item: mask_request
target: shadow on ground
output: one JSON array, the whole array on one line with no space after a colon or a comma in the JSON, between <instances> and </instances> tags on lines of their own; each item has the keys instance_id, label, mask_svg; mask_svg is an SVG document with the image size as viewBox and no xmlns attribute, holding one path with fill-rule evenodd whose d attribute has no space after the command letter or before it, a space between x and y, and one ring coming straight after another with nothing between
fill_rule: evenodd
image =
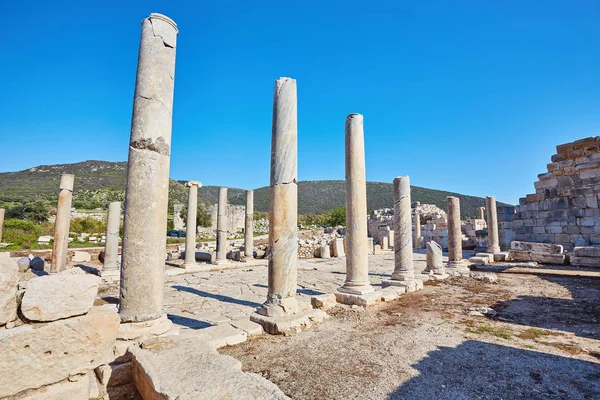
<instances>
[{"instance_id":1,"label":"shadow on ground","mask_svg":"<svg viewBox=\"0 0 600 400\"><path fill-rule=\"evenodd\" d=\"M572 299L564 298L533 296L519 296L514 299L499 302L491 307L500 314L497 315L510 323L534 327L571 332L581 337L600 339L600 329L598 323L600 319L600 279L593 278L546 276L539 275L540 278L564 287L570 292Z\"/></svg>"},{"instance_id":2,"label":"shadow on ground","mask_svg":"<svg viewBox=\"0 0 600 400\"><path fill-rule=\"evenodd\" d=\"M398 387L388 399L453 399L531 399L550 398L573 399L595 399L600 391L600 364L533 351L476 341L467 341L455 348L441 347L437 350L429 352L426 357L413 366L420 374Z\"/></svg>"},{"instance_id":3,"label":"shadow on ground","mask_svg":"<svg viewBox=\"0 0 600 400\"><path fill-rule=\"evenodd\" d=\"M177 315L168 314L168 318L172 321L173 324L183 326L194 330L207 328L208 327L213 326L212 324L204 321Z\"/></svg>"},{"instance_id":4,"label":"shadow on ground","mask_svg":"<svg viewBox=\"0 0 600 400\"><path fill-rule=\"evenodd\" d=\"M224 302L241 305L254 308L258 308L261 304L249 301L233 298L228 296L220 295L203 291L185 286L175 285L171 287L177 290L188 292L202 297L215 299Z\"/></svg>"}]
</instances>

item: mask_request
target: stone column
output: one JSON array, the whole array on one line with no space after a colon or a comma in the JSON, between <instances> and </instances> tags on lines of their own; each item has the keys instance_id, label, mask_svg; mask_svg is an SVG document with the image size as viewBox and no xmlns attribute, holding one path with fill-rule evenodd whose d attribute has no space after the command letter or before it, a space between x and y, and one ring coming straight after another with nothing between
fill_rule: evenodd
<instances>
[{"instance_id":1,"label":"stone column","mask_svg":"<svg viewBox=\"0 0 600 400\"><path fill-rule=\"evenodd\" d=\"M185 257L183 267L185 268L197 265L195 256L196 254L197 219L198 193L198 189L202 186L200 182L196 181L190 181L185 185L189 187L188 198L188 206L187 215L186 232L185 253Z\"/></svg>"},{"instance_id":2,"label":"stone column","mask_svg":"<svg viewBox=\"0 0 600 400\"><path fill-rule=\"evenodd\" d=\"M421 230L420 215L419 213L415 211L414 218L414 234L413 238L414 244L414 249L420 249L422 248L421 237Z\"/></svg>"},{"instance_id":3,"label":"stone column","mask_svg":"<svg viewBox=\"0 0 600 400\"><path fill-rule=\"evenodd\" d=\"M433 273L434 274L444 274L444 269L442 255L442 249L440 245L434 241L426 242L426 269L422 272L425 274Z\"/></svg>"},{"instance_id":4,"label":"stone column","mask_svg":"<svg viewBox=\"0 0 600 400\"><path fill-rule=\"evenodd\" d=\"M478 208L479 214L479 219L485 220L485 207L480 207Z\"/></svg>"},{"instance_id":5,"label":"stone column","mask_svg":"<svg viewBox=\"0 0 600 400\"><path fill-rule=\"evenodd\" d=\"M56 273L66 269L68 261L68 244L72 202L72 198L74 182L74 175L68 174L62 174L60 178L60 190L58 198L55 225L52 259L49 273Z\"/></svg>"},{"instance_id":6,"label":"stone column","mask_svg":"<svg viewBox=\"0 0 600 400\"><path fill-rule=\"evenodd\" d=\"M226 263L227 261L226 257L227 251L227 227L228 223L227 200L227 187L219 187L219 199L218 204L217 225L216 250L216 258L213 264Z\"/></svg>"},{"instance_id":7,"label":"stone column","mask_svg":"<svg viewBox=\"0 0 600 400\"><path fill-rule=\"evenodd\" d=\"M411 209L410 180L408 176L402 176L394 179L393 184L394 214L393 219L395 236L394 237L395 268L392 274L392 280L405 281L413 281L415 278L413 259L413 249L412 226Z\"/></svg>"},{"instance_id":8,"label":"stone column","mask_svg":"<svg viewBox=\"0 0 600 400\"><path fill-rule=\"evenodd\" d=\"M253 259L253 226L254 194L253 190L247 190L246 193L245 221L244 242L244 249L245 255L247 259Z\"/></svg>"},{"instance_id":9,"label":"stone column","mask_svg":"<svg viewBox=\"0 0 600 400\"><path fill-rule=\"evenodd\" d=\"M153 333L163 333L170 328L171 324L163 310L167 220L168 210L169 180L176 43L178 30L176 24L166 16L153 13L143 20L138 60L129 149L127 181L124 211L124 226L120 288L120 316L123 323L132 322L121 326L121 337L135 336L136 326L153 326ZM129 329L135 331L124 334Z\"/></svg>"},{"instance_id":10,"label":"stone column","mask_svg":"<svg viewBox=\"0 0 600 400\"><path fill-rule=\"evenodd\" d=\"M500 251L499 243L498 222L496 203L495 198L491 196L486 196L487 221L488 239L488 244L487 253L499 253Z\"/></svg>"},{"instance_id":11,"label":"stone column","mask_svg":"<svg viewBox=\"0 0 600 400\"><path fill-rule=\"evenodd\" d=\"M270 317L278 317L297 313L298 307L296 299L298 246L297 239L297 179L298 167L297 158L298 154L297 131L297 99L296 80L289 78L281 78L276 81L274 91L270 183L269 233L269 246L271 253L268 263L268 293L266 302L256 310L258 314Z\"/></svg>"},{"instance_id":12,"label":"stone column","mask_svg":"<svg viewBox=\"0 0 600 400\"><path fill-rule=\"evenodd\" d=\"M462 236L461 229L460 206L460 201L458 197L448 196L447 199L448 236L448 272L461 273L469 270L462 259Z\"/></svg>"},{"instance_id":13,"label":"stone column","mask_svg":"<svg viewBox=\"0 0 600 400\"><path fill-rule=\"evenodd\" d=\"M4 224L5 210L4 208L0 208L0 243L2 242L3 228Z\"/></svg>"},{"instance_id":14,"label":"stone column","mask_svg":"<svg viewBox=\"0 0 600 400\"><path fill-rule=\"evenodd\" d=\"M368 272L368 253L367 240L368 234L365 156L363 115L358 114L349 114L345 122L345 196L346 218L346 239L348 245L346 251L346 279L344 285L338 289L339 291L358 295L375 291L370 282Z\"/></svg>"},{"instance_id":15,"label":"stone column","mask_svg":"<svg viewBox=\"0 0 600 400\"><path fill-rule=\"evenodd\" d=\"M118 267L118 257L119 235L121 216L121 202L110 202L108 209L107 219L106 238L104 256L103 272L107 270L116 270Z\"/></svg>"}]
</instances>

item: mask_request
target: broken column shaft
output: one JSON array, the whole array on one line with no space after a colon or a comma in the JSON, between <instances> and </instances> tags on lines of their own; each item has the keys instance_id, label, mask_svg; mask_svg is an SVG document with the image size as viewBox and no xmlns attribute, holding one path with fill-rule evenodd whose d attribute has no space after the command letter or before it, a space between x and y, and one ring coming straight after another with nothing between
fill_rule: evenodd
<instances>
[{"instance_id":1,"label":"broken column shaft","mask_svg":"<svg viewBox=\"0 0 600 400\"><path fill-rule=\"evenodd\" d=\"M227 199L227 193L228 189L225 187L219 187L219 193L217 222L216 251L215 264L227 262L226 256L227 254L227 224L228 220Z\"/></svg>"},{"instance_id":2,"label":"broken column shaft","mask_svg":"<svg viewBox=\"0 0 600 400\"><path fill-rule=\"evenodd\" d=\"M486 198L487 220L488 240L488 244L487 253L499 253L500 251L499 243L498 224L496 201L494 197L488 196Z\"/></svg>"},{"instance_id":3,"label":"broken column shaft","mask_svg":"<svg viewBox=\"0 0 600 400\"><path fill-rule=\"evenodd\" d=\"M244 252L247 259L253 259L253 219L254 201L253 190L247 190L246 193L245 221L244 242Z\"/></svg>"},{"instance_id":4,"label":"broken column shaft","mask_svg":"<svg viewBox=\"0 0 600 400\"><path fill-rule=\"evenodd\" d=\"M298 154L297 131L297 101L296 80L289 78L281 78L276 81L274 90L270 185L269 234L269 246L271 250L271 256L268 263L268 293L266 302L256 312L260 314L271 317L278 317L296 313L298 309L296 298L298 245L297 240L297 175L298 167L297 158Z\"/></svg>"},{"instance_id":5,"label":"broken column shaft","mask_svg":"<svg viewBox=\"0 0 600 400\"><path fill-rule=\"evenodd\" d=\"M363 116L359 114L351 114L346 118L345 127L345 176L346 236L347 245L346 252L346 279L344 284L338 291L354 294L362 294L374 291L370 283L368 271L368 247L367 242L368 232L365 157Z\"/></svg>"},{"instance_id":6,"label":"broken column shaft","mask_svg":"<svg viewBox=\"0 0 600 400\"><path fill-rule=\"evenodd\" d=\"M108 209L107 217L106 238L104 256L103 271L108 270L114 270L118 268L118 253L121 213L121 202L110 202Z\"/></svg>"},{"instance_id":7,"label":"broken column shaft","mask_svg":"<svg viewBox=\"0 0 600 400\"><path fill-rule=\"evenodd\" d=\"M468 272L469 270L462 258L462 235L461 228L460 205L460 201L458 197L448 196L447 199L448 236L448 273L459 273Z\"/></svg>"},{"instance_id":8,"label":"broken column shaft","mask_svg":"<svg viewBox=\"0 0 600 400\"><path fill-rule=\"evenodd\" d=\"M169 165L170 161L176 42L178 30L176 24L166 16L154 13L142 21L142 29L138 60L129 150L127 182L124 211L124 226L120 288L120 316L122 322L133 322L156 321L155 333L168 330L171 325L163 311L164 284L169 183Z\"/></svg>"},{"instance_id":9,"label":"broken column shaft","mask_svg":"<svg viewBox=\"0 0 600 400\"><path fill-rule=\"evenodd\" d=\"M393 218L394 230L394 240L395 268L392 274L392 280L407 281L412 281L415 277L413 261L413 249L411 207L410 184L410 180L408 176L402 176L394 179L393 184L394 214Z\"/></svg>"},{"instance_id":10,"label":"broken column shaft","mask_svg":"<svg viewBox=\"0 0 600 400\"><path fill-rule=\"evenodd\" d=\"M55 223L53 249L52 256L52 260L49 273L56 273L66 269L68 261L68 244L70 225L72 200L74 181L74 175L68 174L62 174L60 178L60 190L58 198Z\"/></svg>"},{"instance_id":11,"label":"broken column shaft","mask_svg":"<svg viewBox=\"0 0 600 400\"><path fill-rule=\"evenodd\" d=\"M202 186L200 182L196 181L190 181L185 185L189 187L188 196L188 205L186 227L185 256L183 267L185 268L197 265L196 260L196 245L197 223L198 192L198 189Z\"/></svg>"}]
</instances>

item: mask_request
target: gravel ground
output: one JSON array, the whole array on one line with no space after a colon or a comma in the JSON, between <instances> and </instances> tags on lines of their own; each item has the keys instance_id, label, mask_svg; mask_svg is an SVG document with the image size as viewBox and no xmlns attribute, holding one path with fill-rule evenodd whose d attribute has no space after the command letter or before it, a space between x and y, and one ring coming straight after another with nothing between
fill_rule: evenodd
<instances>
[{"instance_id":1,"label":"gravel ground","mask_svg":"<svg viewBox=\"0 0 600 400\"><path fill-rule=\"evenodd\" d=\"M278 385L286 394L295 399L428 399L596 399L600 397L600 304L600 280L592 278L498 274L498 282L493 284L462 278L428 286L422 291L405 295L400 300L375 306L366 310L339 306L330 311L332 318L312 329L292 337L267 336L220 350L241 360L245 371L260 373ZM468 315L471 308L483 306L493 308L498 313L492 317Z\"/></svg>"}]
</instances>

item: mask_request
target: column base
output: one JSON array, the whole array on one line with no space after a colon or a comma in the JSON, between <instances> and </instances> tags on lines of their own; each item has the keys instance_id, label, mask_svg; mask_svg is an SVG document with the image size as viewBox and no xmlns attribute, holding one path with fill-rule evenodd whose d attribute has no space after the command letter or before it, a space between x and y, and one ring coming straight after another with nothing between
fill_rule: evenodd
<instances>
[{"instance_id":1,"label":"column base","mask_svg":"<svg viewBox=\"0 0 600 400\"><path fill-rule=\"evenodd\" d=\"M267 333L275 335L280 334L285 336L289 336L300 332L316 323L322 322L329 315L320 309L305 308L294 314L274 317L263 315L256 312L250 316L250 321L260 324Z\"/></svg>"},{"instance_id":2,"label":"column base","mask_svg":"<svg viewBox=\"0 0 600 400\"><path fill-rule=\"evenodd\" d=\"M214 265L222 265L234 263L234 261L233 260L223 259L216 259L211 263Z\"/></svg>"},{"instance_id":3,"label":"column base","mask_svg":"<svg viewBox=\"0 0 600 400\"><path fill-rule=\"evenodd\" d=\"M486 252L489 253L495 254L496 253L500 253L501 251L500 247L499 246L496 246L492 247L488 247Z\"/></svg>"},{"instance_id":4,"label":"column base","mask_svg":"<svg viewBox=\"0 0 600 400\"><path fill-rule=\"evenodd\" d=\"M393 272L391 275L391 280L398 281L413 281L415 278L415 274L414 269L410 270L411 271Z\"/></svg>"},{"instance_id":5,"label":"column base","mask_svg":"<svg viewBox=\"0 0 600 400\"><path fill-rule=\"evenodd\" d=\"M390 280L382 280L382 287L385 288L390 286L403 287L405 288L407 293L412 292L423 289L423 281L419 279L414 279L410 281L401 281L392 279Z\"/></svg>"},{"instance_id":6,"label":"column base","mask_svg":"<svg viewBox=\"0 0 600 400\"><path fill-rule=\"evenodd\" d=\"M117 339L124 340L132 340L144 337L158 336L164 334L172 328L173 326L172 322L168 319L167 314L163 314L162 316L156 319L142 322L121 322L117 335Z\"/></svg>"},{"instance_id":7,"label":"column base","mask_svg":"<svg viewBox=\"0 0 600 400\"><path fill-rule=\"evenodd\" d=\"M338 292L357 295L361 295L373 292L376 290L370 283L362 284L363 285L357 284L350 284L346 282L344 285L338 288Z\"/></svg>"},{"instance_id":8,"label":"column base","mask_svg":"<svg viewBox=\"0 0 600 400\"><path fill-rule=\"evenodd\" d=\"M459 260L461 261L448 261L445 271L447 274L455 276L463 275L467 275L471 272L468 266L468 263L463 260Z\"/></svg>"},{"instance_id":9,"label":"column base","mask_svg":"<svg viewBox=\"0 0 600 400\"><path fill-rule=\"evenodd\" d=\"M295 297L288 297L290 298L278 299L268 299L266 302L256 309L255 314L261 315L267 317L275 317L273 318L283 317L295 314L299 311L299 305Z\"/></svg>"}]
</instances>

